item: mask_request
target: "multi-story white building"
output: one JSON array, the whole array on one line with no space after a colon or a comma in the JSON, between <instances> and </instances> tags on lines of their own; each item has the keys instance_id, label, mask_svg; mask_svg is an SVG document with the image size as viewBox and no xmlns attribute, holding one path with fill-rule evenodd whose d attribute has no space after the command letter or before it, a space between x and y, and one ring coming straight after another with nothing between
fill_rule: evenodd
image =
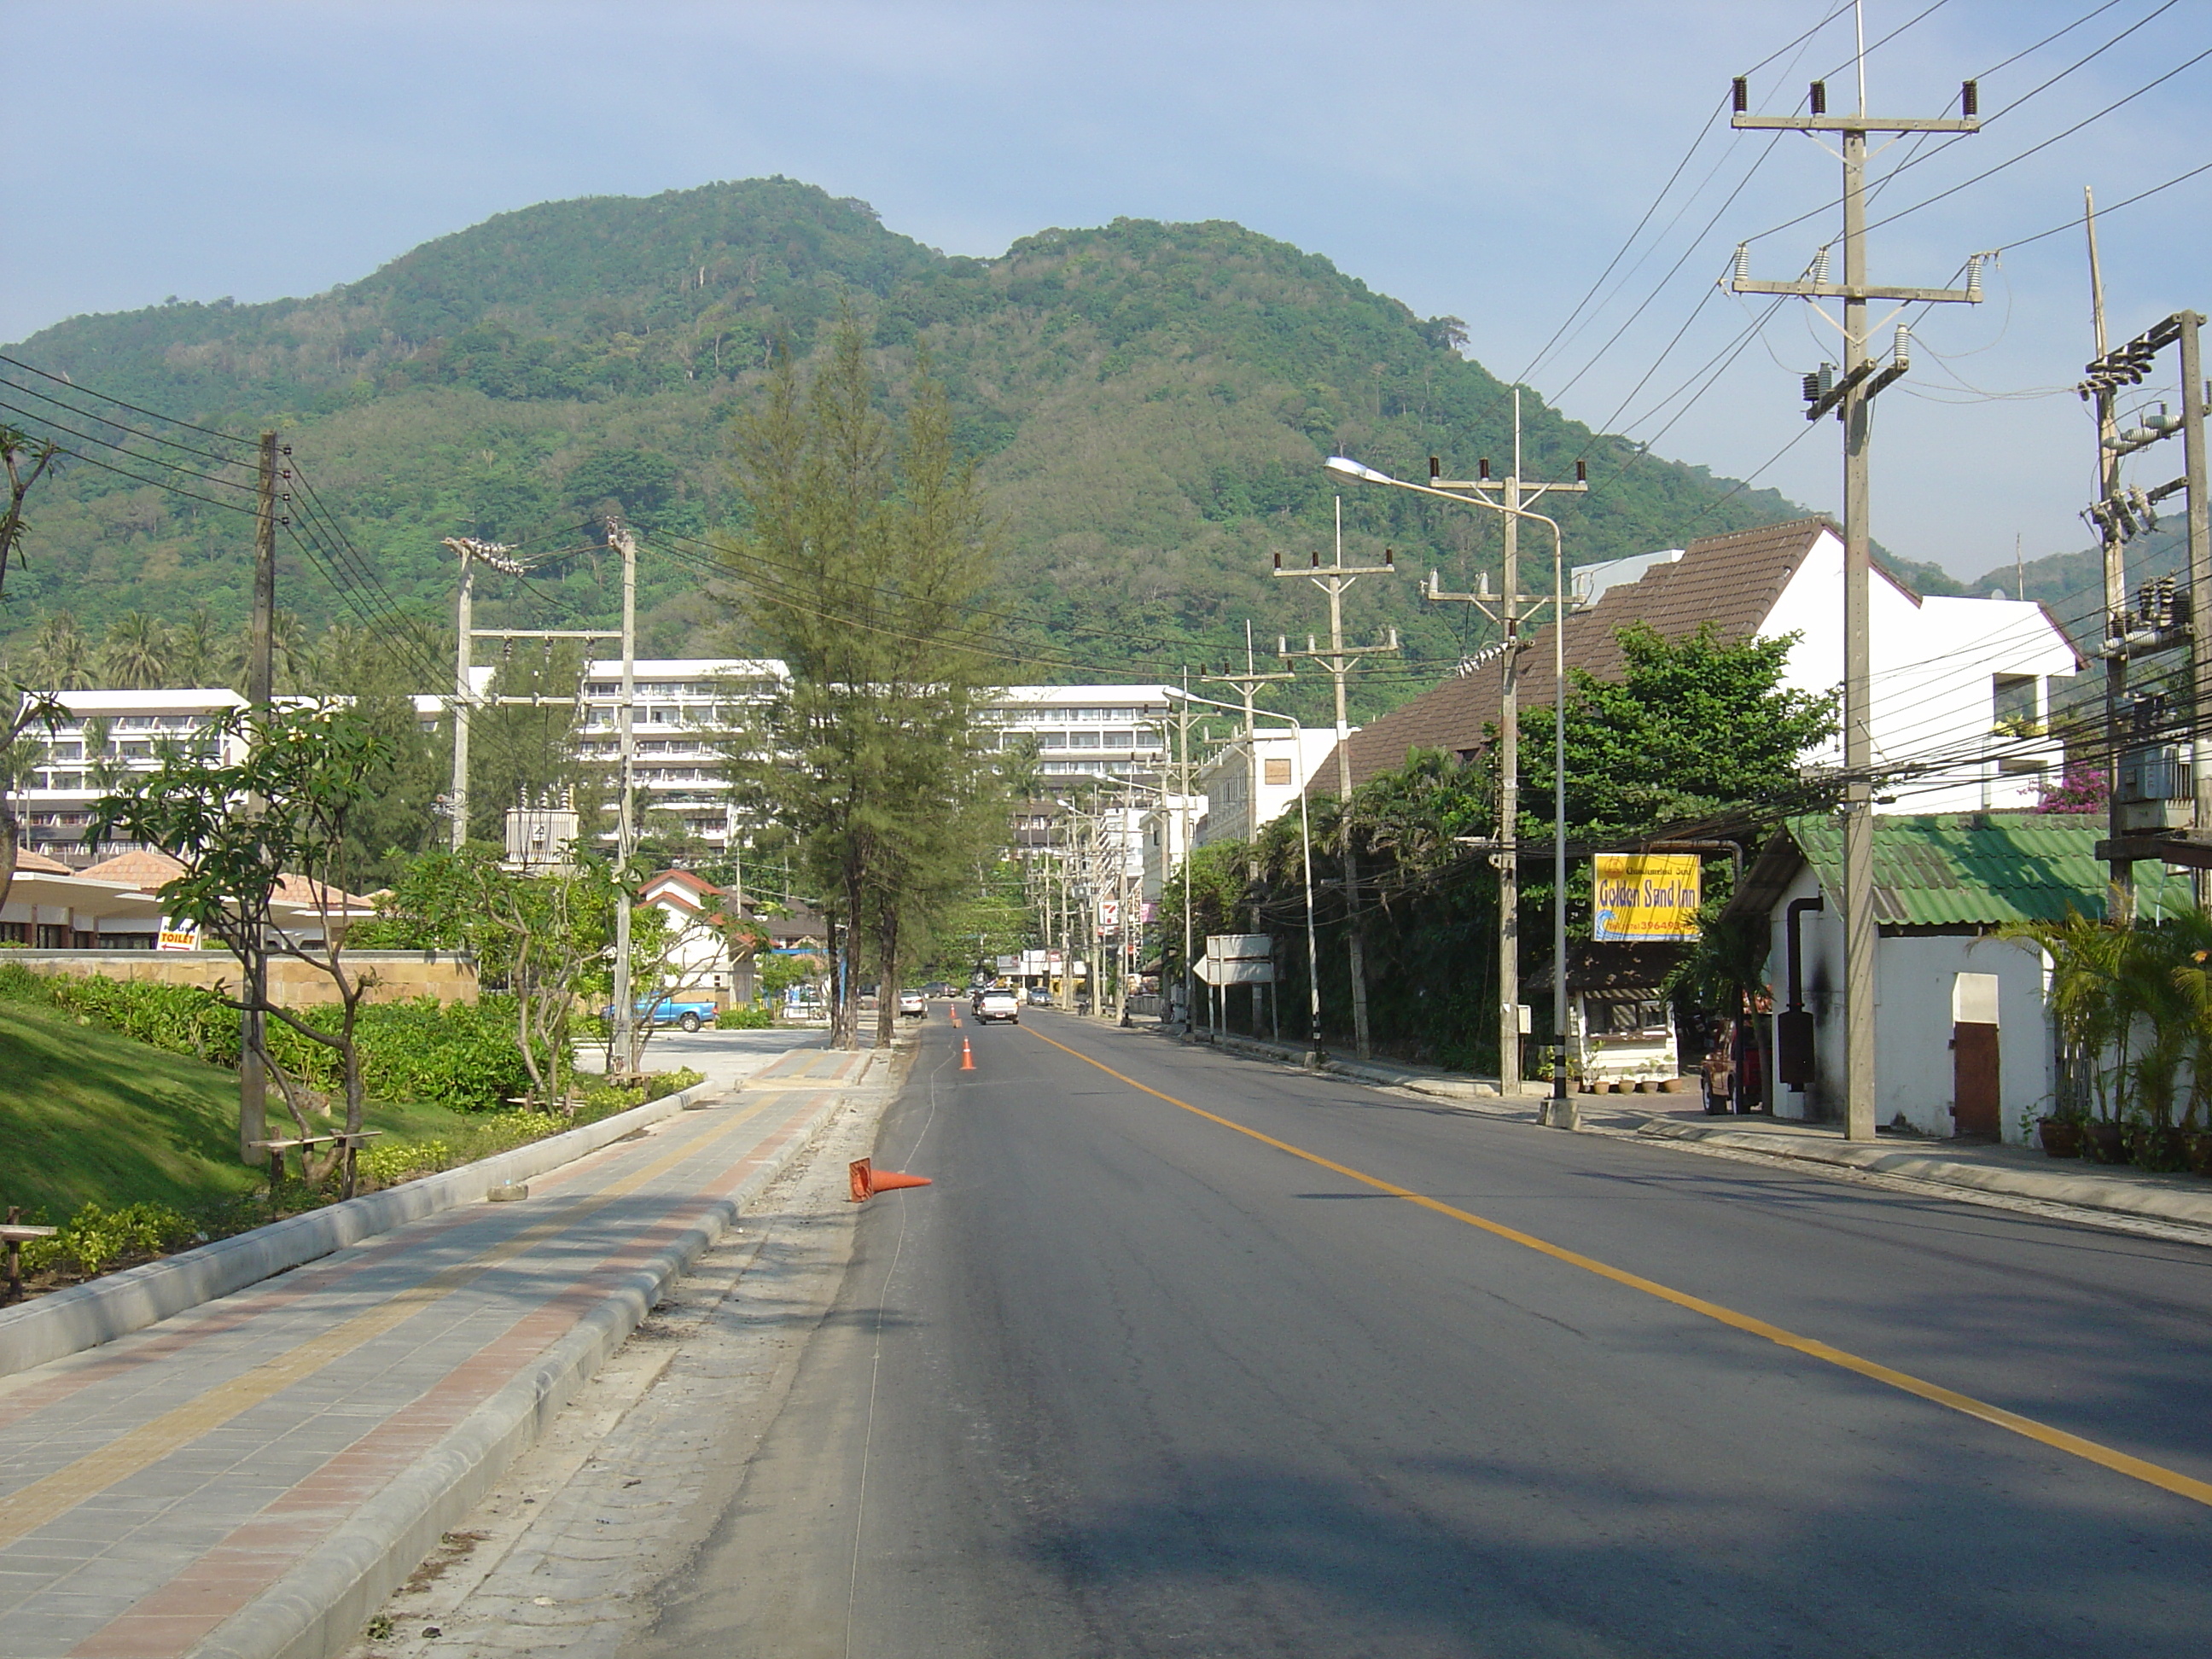
<instances>
[{"instance_id":1,"label":"multi-story white building","mask_svg":"<svg viewBox=\"0 0 2212 1659\"><path fill-rule=\"evenodd\" d=\"M660 812L682 821L691 835L719 848L726 846L731 829L730 790L724 769L727 733L742 721L744 709L769 699L789 676L786 664L774 659L638 659L634 665L633 729L635 750L633 775L641 816ZM621 751L616 717L622 693L622 662L617 658L589 663L583 694L583 722L575 741L580 758L607 771L611 793Z\"/></svg>"},{"instance_id":2,"label":"multi-story white building","mask_svg":"<svg viewBox=\"0 0 2212 1659\"><path fill-rule=\"evenodd\" d=\"M96 848L84 843L94 803L106 791L96 779L100 772L145 772L155 769L165 749L211 743L209 734L218 717L246 706L246 700L226 688L191 690L88 690L58 693L55 698L67 714L50 730L34 726L28 735L46 745L43 764L32 772L20 796L24 848L79 869L143 848L136 842L105 839ZM238 739L231 739L224 760L241 759Z\"/></svg>"},{"instance_id":3,"label":"multi-story white building","mask_svg":"<svg viewBox=\"0 0 2212 1659\"><path fill-rule=\"evenodd\" d=\"M1071 686L1019 686L1007 688L981 712L981 720L996 731L999 747L1009 749L1033 742L1048 792L1054 779L1133 778L1155 774L1167 757L1167 720L1170 706L1168 687L1157 684L1094 684Z\"/></svg>"}]
</instances>

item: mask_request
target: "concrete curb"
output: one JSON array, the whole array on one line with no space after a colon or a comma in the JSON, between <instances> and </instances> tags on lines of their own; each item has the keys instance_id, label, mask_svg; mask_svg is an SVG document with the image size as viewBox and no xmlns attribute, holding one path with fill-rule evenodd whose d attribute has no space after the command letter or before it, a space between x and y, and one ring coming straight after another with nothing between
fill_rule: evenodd
<instances>
[{"instance_id":1,"label":"concrete curb","mask_svg":"<svg viewBox=\"0 0 2212 1659\"><path fill-rule=\"evenodd\" d=\"M2212 1193L2147 1187L2136 1181L2112 1181L2094 1176L2002 1168L1953 1159L1929 1152L1838 1142L1796 1135L1772 1134L1672 1121L1650 1121L1635 1133L1644 1138L1691 1142L1921 1180L1938 1184L2157 1219L2212 1226Z\"/></svg>"},{"instance_id":2,"label":"concrete curb","mask_svg":"<svg viewBox=\"0 0 2212 1659\"><path fill-rule=\"evenodd\" d=\"M437 1545L441 1535L474 1509L515 1457L534 1443L580 1387L628 1338L678 1277L715 1243L752 1200L814 1143L823 1126L845 1103L841 1097L825 1102L773 1158L609 1292L528 1370L511 1380L351 1516L278 1582L191 1649L188 1659L325 1659L348 1648L391 1593Z\"/></svg>"},{"instance_id":3,"label":"concrete curb","mask_svg":"<svg viewBox=\"0 0 2212 1659\"><path fill-rule=\"evenodd\" d=\"M1323 1060L1319 1071L1382 1086L1401 1087L1444 1098L1467 1100L1502 1098L1497 1082L1472 1077L1413 1072L1332 1056ZM1301 1069L1304 1051L1224 1032L1203 1044L1220 1052L1278 1063ZM1154 1034L1179 1040L1181 1032L1161 1030Z\"/></svg>"},{"instance_id":4,"label":"concrete curb","mask_svg":"<svg viewBox=\"0 0 2212 1659\"><path fill-rule=\"evenodd\" d=\"M106 1342L426 1215L480 1201L495 1184L523 1181L584 1157L637 1129L678 1114L690 1099L717 1087L704 1083L599 1121L453 1170L292 1217L0 1311L0 1376L20 1372Z\"/></svg>"}]
</instances>

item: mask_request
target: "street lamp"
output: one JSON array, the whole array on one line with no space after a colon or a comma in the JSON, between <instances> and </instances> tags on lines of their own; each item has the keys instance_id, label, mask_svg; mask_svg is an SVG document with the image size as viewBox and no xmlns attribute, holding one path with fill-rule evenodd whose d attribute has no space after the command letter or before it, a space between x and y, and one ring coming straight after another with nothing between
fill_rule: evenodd
<instances>
[{"instance_id":1,"label":"street lamp","mask_svg":"<svg viewBox=\"0 0 2212 1659\"><path fill-rule=\"evenodd\" d=\"M1567 1086L1568 1016L1565 950L1565 848L1566 844L1564 626L1567 607L1562 535L1558 523L1547 515L1484 497L1404 481L1340 454L1327 459L1324 469L1340 478L1357 483L1384 485L1462 504L1479 506L1513 520L1528 519L1549 527L1553 539L1554 726L1555 729L1553 975L1555 1054L1553 1092L1546 1121L1554 1127L1577 1127L1577 1110ZM1501 1042L1512 1040L1510 1033L1501 1030ZM1500 825L1501 835L1511 835L1510 826Z\"/></svg>"}]
</instances>

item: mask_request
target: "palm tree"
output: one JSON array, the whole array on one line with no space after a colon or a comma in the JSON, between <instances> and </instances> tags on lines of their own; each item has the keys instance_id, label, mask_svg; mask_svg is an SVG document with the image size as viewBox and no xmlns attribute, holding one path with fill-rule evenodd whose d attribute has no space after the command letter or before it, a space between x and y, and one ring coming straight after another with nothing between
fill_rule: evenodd
<instances>
[{"instance_id":1,"label":"palm tree","mask_svg":"<svg viewBox=\"0 0 2212 1659\"><path fill-rule=\"evenodd\" d=\"M180 687L210 687L227 684L234 671L234 655L231 642L224 637L212 612L204 605L194 609L187 621L173 628L168 634L168 676Z\"/></svg>"},{"instance_id":2,"label":"palm tree","mask_svg":"<svg viewBox=\"0 0 2212 1659\"><path fill-rule=\"evenodd\" d=\"M2039 946L2051 962L2050 1005L2060 1039L2059 1115L2110 1118L2124 1114L2130 1079L2128 1052L2136 1010L2123 993L2123 968L2131 928L2082 915L2069 906L2063 920L2022 922L2002 929L2000 937Z\"/></svg>"},{"instance_id":3,"label":"palm tree","mask_svg":"<svg viewBox=\"0 0 2212 1659\"><path fill-rule=\"evenodd\" d=\"M142 690L159 687L169 678L169 630L162 623L142 611L129 611L110 625L97 655L99 674L112 688Z\"/></svg>"},{"instance_id":4,"label":"palm tree","mask_svg":"<svg viewBox=\"0 0 2212 1659\"><path fill-rule=\"evenodd\" d=\"M29 683L50 693L87 690L91 683L92 648L70 611L64 610L52 613L33 635L24 674Z\"/></svg>"}]
</instances>

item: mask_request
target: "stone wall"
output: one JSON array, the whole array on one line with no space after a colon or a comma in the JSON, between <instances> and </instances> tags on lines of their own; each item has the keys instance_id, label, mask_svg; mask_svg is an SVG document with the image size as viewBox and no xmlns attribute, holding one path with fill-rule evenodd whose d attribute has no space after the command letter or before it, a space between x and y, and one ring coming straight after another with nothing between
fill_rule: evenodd
<instances>
[{"instance_id":1,"label":"stone wall","mask_svg":"<svg viewBox=\"0 0 2212 1659\"><path fill-rule=\"evenodd\" d=\"M219 982L235 988L242 973L239 961L227 951L81 951L21 949L6 951L5 959L36 972L213 988ZM370 1001L393 1001L431 996L441 1002L476 1003L479 988L473 957L443 951L365 951L345 952L343 961L352 969L373 974L376 981L368 994ZM270 962L270 1000L282 1006L298 1006L337 1001L336 989L328 975L306 963L280 957Z\"/></svg>"}]
</instances>

